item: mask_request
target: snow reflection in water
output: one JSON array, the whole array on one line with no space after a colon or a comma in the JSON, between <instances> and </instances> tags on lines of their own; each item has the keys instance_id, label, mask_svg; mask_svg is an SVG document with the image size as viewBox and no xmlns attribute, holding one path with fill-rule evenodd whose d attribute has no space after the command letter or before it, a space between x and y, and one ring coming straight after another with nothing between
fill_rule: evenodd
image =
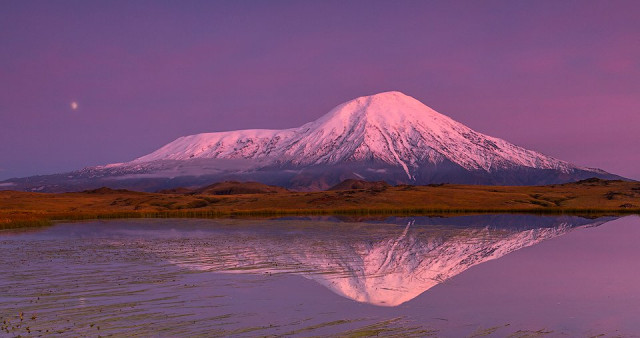
<instances>
[{"instance_id":1,"label":"snow reflection in water","mask_svg":"<svg viewBox=\"0 0 640 338\"><path fill-rule=\"evenodd\" d=\"M334 224L317 223L314 229L296 229L295 224L284 222L266 232L247 229L222 233L189 235L170 241L160 250L156 247L149 247L158 256L180 266L195 270L246 273L293 273L302 275L317 282L342 296L361 302L382 306L397 306L414 298L434 286L456 275L477 264L501 257L511 252L563 234L578 226L602 224L603 220L589 220L565 217L556 219L555 223L548 224L525 223L515 227L478 223L472 226L415 225L415 220L409 220L405 227L371 224L367 225L343 223L338 227Z\"/></svg>"},{"instance_id":2,"label":"snow reflection in water","mask_svg":"<svg viewBox=\"0 0 640 338\"><path fill-rule=\"evenodd\" d=\"M308 328L315 333L333 333L387 319L349 313L353 319L342 321L344 303L336 301L324 313L306 313L304 319L286 321L290 314L283 313L268 315L265 310L289 306L278 293L295 289L298 280L293 280L287 275L301 275L348 299L385 307L398 306L473 266L566 233L574 228L602 224L610 219L592 220L574 217L495 216L445 218L393 218L382 220L336 222L332 219L250 221L230 220L139 220L62 224L38 231L0 234L0 264L5 272L0 277L0 315L13 323L2 326L6 333L45 333L58 332L68 334L121 334L159 332L164 335L191 334L223 335L256 332L263 334L297 333ZM267 283L273 296L262 303L256 293ZM283 290L274 289L273 276L281 276ZM29 319L21 321L15 316L22 312ZM431 331L406 331L421 335ZM341 330L327 329L339 325Z\"/></svg>"}]
</instances>

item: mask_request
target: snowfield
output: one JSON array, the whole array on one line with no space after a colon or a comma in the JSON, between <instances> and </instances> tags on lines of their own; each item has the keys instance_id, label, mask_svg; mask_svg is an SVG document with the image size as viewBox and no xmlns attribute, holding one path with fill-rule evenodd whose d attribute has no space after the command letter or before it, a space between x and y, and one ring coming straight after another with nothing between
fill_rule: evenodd
<instances>
[{"instance_id":1,"label":"snowfield","mask_svg":"<svg viewBox=\"0 0 640 338\"><path fill-rule=\"evenodd\" d=\"M317 120L296 128L281 130L263 130L259 129L197 134L179 138L152 153L134 160L129 164L162 160L185 160L197 158L222 159L242 159L259 160L264 166L275 165L287 165L302 166L374 161L402 167L408 177L412 179L415 170L425 163L437 164L446 159L468 170L483 170L487 172L514 167L527 167L541 169L552 169L567 172L576 167L568 163L512 144L503 140L479 133L430 108L419 101L402 93L396 91L361 97L339 105Z\"/></svg>"},{"instance_id":2,"label":"snowfield","mask_svg":"<svg viewBox=\"0 0 640 338\"><path fill-rule=\"evenodd\" d=\"M149 154L129 162L90 167L69 173L12 179L0 183L0 189L57 192L99 188L103 186L146 191L154 191L179 187L197 187L227 180L254 181L301 191L326 189L346 179L354 178L371 181L385 181L391 185L404 184L420 185L446 183L504 185L538 185L564 183L594 177L605 179L624 179L598 169L580 167L478 132L430 108L414 98L395 91L357 98L337 106L320 118L297 128L278 130L256 129L196 134L182 137Z\"/></svg>"}]
</instances>

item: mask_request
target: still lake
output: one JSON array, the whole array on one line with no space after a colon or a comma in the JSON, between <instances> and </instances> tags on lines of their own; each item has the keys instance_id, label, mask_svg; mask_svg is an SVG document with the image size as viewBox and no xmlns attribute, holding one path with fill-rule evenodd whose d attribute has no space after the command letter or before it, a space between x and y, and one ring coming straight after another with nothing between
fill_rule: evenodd
<instances>
[{"instance_id":1,"label":"still lake","mask_svg":"<svg viewBox=\"0 0 640 338\"><path fill-rule=\"evenodd\" d=\"M640 336L640 216L590 219L570 216L482 215L444 218L432 217L397 217L373 219L318 217L263 220L209 219L122 220L61 223L47 228L0 232L0 336L55 334L66 336L128 335L179 336L249 336L292 335L296 336L371 335L460 337L465 336Z\"/></svg>"}]
</instances>

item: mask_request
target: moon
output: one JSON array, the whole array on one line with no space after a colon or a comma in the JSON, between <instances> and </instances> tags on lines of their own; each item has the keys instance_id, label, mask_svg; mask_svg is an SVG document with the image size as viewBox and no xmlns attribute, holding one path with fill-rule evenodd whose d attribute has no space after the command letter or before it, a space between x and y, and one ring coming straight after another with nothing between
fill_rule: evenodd
<instances>
[{"instance_id":1,"label":"moon","mask_svg":"<svg viewBox=\"0 0 640 338\"><path fill-rule=\"evenodd\" d=\"M78 103L76 101L72 101L70 104L71 109L73 110L77 110L78 106Z\"/></svg>"}]
</instances>

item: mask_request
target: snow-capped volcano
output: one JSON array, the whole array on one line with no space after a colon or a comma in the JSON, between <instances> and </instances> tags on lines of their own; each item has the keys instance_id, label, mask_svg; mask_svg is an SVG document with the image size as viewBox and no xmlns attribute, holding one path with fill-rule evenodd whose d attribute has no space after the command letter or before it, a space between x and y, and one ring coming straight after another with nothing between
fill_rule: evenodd
<instances>
[{"instance_id":1,"label":"snow-capped volcano","mask_svg":"<svg viewBox=\"0 0 640 338\"><path fill-rule=\"evenodd\" d=\"M414 179L416 170L425 164L436 165L448 160L468 170L482 170L487 172L515 167L524 167L540 169L551 169L568 172L575 167L568 163L514 145L500 139L481 134L450 118L437 112L415 99L400 92L385 92L379 94L357 98L338 106L317 120L296 128L281 130L246 130L199 134L179 138L150 154L136 159L131 163L139 163L160 160L183 160L195 158L242 159L260 160L264 165L286 165L303 166L363 162L376 162L401 167L410 179Z\"/></svg>"},{"instance_id":2,"label":"snow-capped volcano","mask_svg":"<svg viewBox=\"0 0 640 338\"><path fill-rule=\"evenodd\" d=\"M151 191L182 186L202 186L225 180L253 181L300 190L326 189L346 179L362 179L372 181L385 181L391 184L420 184L443 183L523 185L563 183L593 177L605 179L618 179L622 178L597 169L583 168L475 131L432 109L415 99L399 92L385 92L375 95L360 97L337 106L325 115L300 127L281 130L260 129L205 133L182 137L149 154L128 162L87 168L71 173L6 180L0 187L18 190L43 191L70 191L104 186Z\"/></svg>"}]
</instances>

